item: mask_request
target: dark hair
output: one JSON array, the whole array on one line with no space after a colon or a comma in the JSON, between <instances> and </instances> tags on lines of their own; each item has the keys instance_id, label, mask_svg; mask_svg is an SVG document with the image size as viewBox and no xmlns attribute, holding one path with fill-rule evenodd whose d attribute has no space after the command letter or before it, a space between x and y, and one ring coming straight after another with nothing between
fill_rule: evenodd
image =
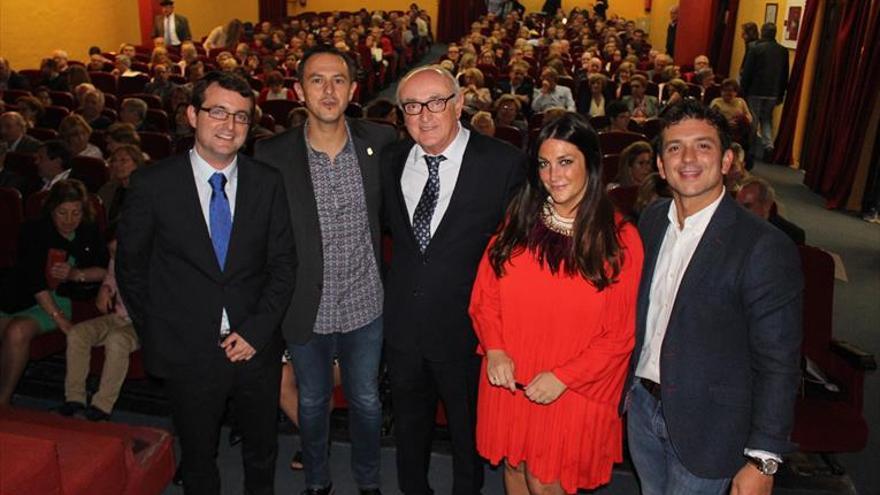
<instances>
[{"instance_id":1,"label":"dark hair","mask_svg":"<svg viewBox=\"0 0 880 495\"><path fill-rule=\"evenodd\" d=\"M630 111L627 105L621 100L615 100L608 103L606 107L606 113L609 118L613 119L619 116L620 114L625 113Z\"/></svg>"},{"instance_id":2,"label":"dark hair","mask_svg":"<svg viewBox=\"0 0 880 495\"><path fill-rule=\"evenodd\" d=\"M664 145L664 137L666 129L685 120L691 119L705 121L715 128L720 140L722 153L731 148L732 140L730 134L730 128L727 120L718 110L709 107L694 98L685 98L668 107L663 114L660 131L655 139L657 153L662 156Z\"/></svg>"},{"instance_id":3,"label":"dark hair","mask_svg":"<svg viewBox=\"0 0 880 495\"><path fill-rule=\"evenodd\" d=\"M736 79L732 78L728 78L723 81L720 86L721 90L729 89L737 93L740 91L740 86Z\"/></svg>"},{"instance_id":4,"label":"dark hair","mask_svg":"<svg viewBox=\"0 0 880 495\"><path fill-rule=\"evenodd\" d=\"M50 160L61 159L61 168L64 170L68 170L71 166L71 159L72 157L69 149L65 143L61 140L56 139L54 140L48 140L42 143L41 148L45 148L47 156Z\"/></svg>"},{"instance_id":5,"label":"dark hair","mask_svg":"<svg viewBox=\"0 0 880 495\"><path fill-rule=\"evenodd\" d=\"M757 40L759 36L757 23L751 22L745 22L741 27L746 36L745 37L745 42L748 43Z\"/></svg>"},{"instance_id":6,"label":"dark hair","mask_svg":"<svg viewBox=\"0 0 880 495\"><path fill-rule=\"evenodd\" d=\"M776 25L773 23L769 22L762 25L761 30L761 40L771 40L775 38L777 30Z\"/></svg>"},{"instance_id":7,"label":"dark hair","mask_svg":"<svg viewBox=\"0 0 880 495\"><path fill-rule=\"evenodd\" d=\"M91 46L88 51L89 56L94 55L102 55L102 52L99 46Z\"/></svg>"},{"instance_id":8,"label":"dark hair","mask_svg":"<svg viewBox=\"0 0 880 495\"><path fill-rule=\"evenodd\" d=\"M308 60L313 56L321 54L328 54L337 56L342 58L348 70L350 82L356 82L356 76L357 68L352 58L347 54L332 46L318 44L306 50L299 62L297 69L297 78L301 83L304 81L305 69Z\"/></svg>"},{"instance_id":9,"label":"dark hair","mask_svg":"<svg viewBox=\"0 0 880 495\"><path fill-rule=\"evenodd\" d=\"M83 210L83 221L91 223L94 219L94 212L88 197L88 193L86 187L81 181L74 179L65 179L57 182L52 186L44 203L42 211L44 216L48 218L51 217L53 211L60 205L67 202L81 202Z\"/></svg>"},{"instance_id":10,"label":"dark hair","mask_svg":"<svg viewBox=\"0 0 880 495\"><path fill-rule=\"evenodd\" d=\"M250 113L253 114L253 109L255 105L255 99L253 91L247 81L237 74L228 72L213 71L207 74L194 85L191 104L198 110L202 107L205 99L205 93L208 87L215 83L224 89L234 91L251 102L251 106Z\"/></svg>"},{"instance_id":11,"label":"dark hair","mask_svg":"<svg viewBox=\"0 0 880 495\"><path fill-rule=\"evenodd\" d=\"M366 106L365 111L367 118L384 118L397 110L397 106L390 100L386 98L378 98Z\"/></svg>"},{"instance_id":12,"label":"dark hair","mask_svg":"<svg viewBox=\"0 0 880 495\"><path fill-rule=\"evenodd\" d=\"M496 275L500 277L504 275L504 267L513 255L526 250L533 252L542 264L546 263L553 274L561 271L570 276L580 275L598 290L602 290L617 280L623 261L623 253L618 236L619 226L615 220L614 209L606 194L602 179L601 155L598 136L583 117L573 112L567 112L543 127L533 145L526 183L513 199L507 209L506 219L488 253L490 263ZM574 222L572 242L567 252L555 253L548 243L532 236L536 222L540 222L544 204L548 195L540 178L538 154L542 143L550 139L562 140L575 145L585 157L587 177L586 192L578 207Z\"/></svg>"},{"instance_id":13,"label":"dark hair","mask_svg":"<svg viewBox=\"0 0 880 495\"><path fill-rule=\"evenodd\" d=\"M633 185L632 171L632 167L639 155L646 153L653 155L653 149L650 143L643 141L636 141L626 147L621 151L618 172L615 181L622 186L629 186Z\"/></svg>"},{"instance_id":14,"label":"dark hair","mask_svg":"<svg viewBox=\"0 0 880 495\"><path fill-rule=\"evenodd\" d=\"M123 144L118 147L109 155L108 160L118 153L123 153L131 159L137 168L143 167L146 163L143 153L139 146L132 144Z\"/></svg>"}]
</instances>

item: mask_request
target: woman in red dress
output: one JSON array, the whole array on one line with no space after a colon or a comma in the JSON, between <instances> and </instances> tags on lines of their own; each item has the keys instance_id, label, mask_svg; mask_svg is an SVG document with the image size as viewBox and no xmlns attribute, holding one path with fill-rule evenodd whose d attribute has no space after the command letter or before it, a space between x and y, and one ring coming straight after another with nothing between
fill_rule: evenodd
<instances>
[{"instance_id":1,"label":"woman in red dress","mask_svg":"<svg viewBox=\"0 0 880 495\"><path fill-rule=\"evenodd\" d=\"M622 461L622 427L618 407L634 341L636 297L644 252L636 228L614 211L601 182L601 163L597 135L580 115L568 113L546 125L539 134L527 184L509 205L506 223L490 244L478 270L469 310L479 339L483 361L478 402L477 448L493 465L505 460L505 486L508 494L575 493L578 488L590 489L610 481L613 463Z\"/></svg>"}]
</instances>

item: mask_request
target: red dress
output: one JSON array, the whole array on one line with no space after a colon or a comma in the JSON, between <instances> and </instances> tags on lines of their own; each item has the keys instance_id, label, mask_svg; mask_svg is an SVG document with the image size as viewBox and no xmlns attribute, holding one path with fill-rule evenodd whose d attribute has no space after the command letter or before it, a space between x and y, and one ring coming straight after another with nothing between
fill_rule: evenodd
<instances>
[{"instance_id":1,"label":"red dress","mask_svg":"<svg viewBox=\"0 0 880 495\"><path fill-rule=\"evenodd\" d=\"M619 232L625 259L617 282L599 292L583 278L552 273L538 262L533 252L525 251L512 257L502 278L497 278L485 254L479 267L471 299L470 312L480 343L480 351L502 349L513 359L516 382L527 385L538 372L550 371L568 387L552 404L540 405L529 401L521 390L514 392L488 384L485 358L481 370L477 414L477 447L480 454L496 465L505 457L513 467L525 461L530 472L544 483L560 482L566 492L592 488L610 481L613 463L622 461L622 425L618 407L634 342L637 293L644 252L637 230L626 223Z\"/></svg>"}]
</instances>

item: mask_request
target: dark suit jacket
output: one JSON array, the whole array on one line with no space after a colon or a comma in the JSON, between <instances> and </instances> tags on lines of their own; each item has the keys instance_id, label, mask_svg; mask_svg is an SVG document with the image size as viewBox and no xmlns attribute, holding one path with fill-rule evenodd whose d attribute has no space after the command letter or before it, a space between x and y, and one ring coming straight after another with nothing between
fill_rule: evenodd
<instances>
[{"instance_id":1,"label":"dark suit jacket","mask_svg":"<svg viewBox=\"0 0 880 495\"><path fill-rule=\"evenodd\" d=\"M22 153L36 153L42 145L41 141L29 135L24 134L14 150L10 149L10 151L14 151Z\"/></svg>"},{"instance_id":2,"label":"dark suit jacket","mask_svg":"<svg viewBox=\"0 0 880 495\"><path fill-rule=\"evenodd\" d=\"M683 464L695 475L706 478L732 477L744 463L743 448L760 449L779 454L789 453L795 447L789 440L800 373L801 316L803 280L798 253L793 243L777 229L741 207L726 194L710 222L688 266L677 293L663 343L660 364L662 403L669 436ZM644 343L651 284L660 248L668 225L669 199L654 202L640 217L639 228L646 252L637 308L636 343L631 362L631 377L635 370Z\"/></svg>"},{"instance_id":3,"label":"dark suit jacket","mask_svg":"<svg viewBox=\"0 0 880 495\"><path fill-rule=\"evenodd\" d=\"M284 336L289 344L303 344L311 338L322 292L323 272L323 249L316 201L310 173L303 125L288 130L274 137L258 141L255 153L256 158L280 170L287 190L289 211L299 260L296 273L297 284L282 324ZM381 267L380 250L380 239L381 233L379 221L381 202L379 155L383 147L396 139L396 132L391 127L355 119L349 119L348 124L357 155L363 181L368 218L377 265Z\"/></svg>"},{"instance_id":4,"label":"dark suit jacket","mask_svg":"<svg viewBox=\"0 0 880 495\"><path fill-rule=\"evenodd\" d=\"M788 50L774 40L759 40L748 49L741 75L741 86L745 96L775 97L780 101L785 94L787 88L789 73L789 59Z\"/></svg>"},{"instance_id":5,"label":"dark suit jacket","mask_svg":"<svg viewBox=\"0 0 880 495\"><path fill-rule=\"evenodd\" d=\"M403 196L400 181L407 156L414 144L411 140L402 141L386 149L382 156L383 175L384 217L393 237L392 262L386 281L384 324L386 341L389 346L402 351L416 352L431 361L450 361L464 359L475 354L477 342L468 312L469 301L477 267L488 241L503 218L509 200L522 184L525 175L526 157L521 151L504 142L471 131L451 201L424 255L420 254Z\"/></svg>"},{"instance_id":6,"label":"dark suit jacket","mask_svg":"<svg viewBox=\"0 0 880 495\"><path fill-rule=\"evenodd\" d=\"M166 159L133 173L117 234L116 277L123 299L142 342L147 371L161 377L187 372L210 371L212 353L217 350L222 308L226 308L231 327L257 350L256 359L271 361L280 358L280 335L277 329L288 303L294 283L295 254L284 188L278 172L243 155L238 156L238 183L234 216L225 269L219 267L198 198L189 156L184 154Z\"/></svg>"},{"instance_id":7,"label":"dark suit jacket","mask_svg":"<svg viewBox=\"0 0 880 495\"><path fill-rule=\"evenodd\" d=\"M181 42L192 39L190 28L187 18L176 13L174 13L175 19L175 30L178 38ZM164 15L159 15L154 17L154 23L151 38L164 37L165 33L164 24Z\"/></svg>"},{"instance_id":8,"label":"dark suit jacket","mask_svg":"<svg viewBox=\"0 0 880 495\"><path fill-rule=\"evenodd\" d=\"M522 112L530 111L532 98L534 91L534 87L533 83L526 79L521 85L516 88L513 94L528 96L528 105L522 105ZM494 99L498 99L502 94L511 94L511 84L509 80L503 80L497 82L494 93Z\"/></svg>"}]
</instances>

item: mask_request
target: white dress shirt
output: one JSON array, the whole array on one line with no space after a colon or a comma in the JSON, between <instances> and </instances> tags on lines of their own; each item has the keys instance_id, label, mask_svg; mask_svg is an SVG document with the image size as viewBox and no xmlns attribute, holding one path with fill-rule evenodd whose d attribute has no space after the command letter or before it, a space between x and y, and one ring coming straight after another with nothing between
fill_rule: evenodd
<instances>
[{"instance_id":1,"label":"white dress shirt","mask_svg":"<svg viewBox=\"0 0 880 495\"><path fill-rule=\"evenodd\" d=\"M726 192L722 189L721 194L710 204L694 214L685 218L683 227L679 226L676 204L671 200L668 212L669 223L658 254L650 289L644 341L635 375L661 384L660 363L662 345L680 284L694 253L723 197Z\"/></svg>"},{"instance_id":2,"label":"white dress shirt","mask_svg":"<svg viewBox=\"0 0 880 495\"><path fill-rule=\"evenodd\" d=\"M44 184L41 191L48 191L58 182L62 180L66 180L70 177L71 169L67 169L58 174L48 181L44 180Z\"/></svg>"},{"instance_id":3,"label":"white dress shirt","mask_svg":"<svg viewBox=\"0 0 880 495\"><path fill-rule=\"evenodd\" d=\"M177 35L176 30L176 18L174 13L172 13L163 19L165 32L166 34L166 39L169 39L172 46L176 46L181 44L181 42Z\"/></svg>"},{"instance_id":4,"label":"white dress shirt","mask_svg":"<svg viewBox=\"0 0 880 495\"><path fill-rule=\"evenodd\" d=\"M469 138L470 132L459 124L458 134L448 147L439 154L447 158L439 163L439 173L440 187L438 200L432 216L430 227L431 235L435 233L449 205L461 167L463 157ZM424 156L428 153L417 143L412 148L409 153L401 177L401 187L410 220L412 219L428 178L428 168Z\"/></svg>"},{"instance_id":5,"label":"white dress shirt","mask_svg":"<svg viewBox=\"0 0 880 495\"><path fill-rule=\"evenodd\" d=\"M217 170L205 161L193 147L190 152L190 159L198 197L204 219L210 235L210 203L212 192L212 187L209 181L212 175L217 172L223 173L227 180L225 190L229 203L231 217L234 218L237 188L237 156L223 170ZM225 308L222 309L220 335L230 333L230 325L228 316Z\"/></svg>"}]
</instances>

